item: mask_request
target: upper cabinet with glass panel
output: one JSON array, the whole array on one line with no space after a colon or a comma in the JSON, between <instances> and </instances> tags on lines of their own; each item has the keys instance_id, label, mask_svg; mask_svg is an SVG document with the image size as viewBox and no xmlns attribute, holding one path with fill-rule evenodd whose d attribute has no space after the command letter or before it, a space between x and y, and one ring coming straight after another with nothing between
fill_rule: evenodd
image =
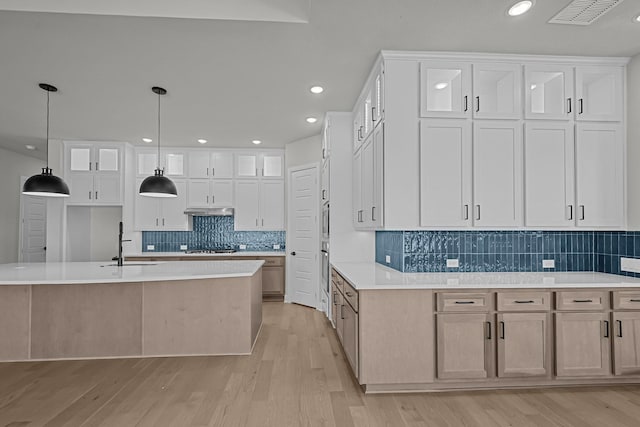
<instances>
[{"instance_id":1,"label":"upper cabinet with glass panel","mask_svg":"<svg viewBox=\"0 0 640 427\"><path fill-rule=\"evenodd\" d=\"M518 119L522 117L521 96L521 77L522 69L520 64L473 64L473 80L474 100L473 117L481 119Z\"/></svg>"},{"instance_id":2,"label":"upper cabinet with glass panel","mask_svg":"<svg viewBox=\"0 0 640 427\"><path fill-rule=\"evenodd\" d=\"M471 65L466 63L431 61L423 61L420 65L421 95L420 108L421 117L439 117L462 118L469 117L471 106Z\"/></svg>"},{"instance_id":3,"label":"upper cabinet with glass panel","mask_svg":"<svg viewBox=\"0 0 640 427\"><path fill-rule=\"evenodd\" d=\"M543 119L568 120L571 118L573 109L573 67L535 65L525 65L525 118L530 119Z\"/></svg>"},{"instance_id":4,"label":"upper cabinet with glass panel","mask_svg":"<svg viewBox=\"0 0 640 427\"><path fill-rule=\"evenodd\" d=\"M120 162L121 148L113 146L106 146L99 143L67 143L67 168L69 172L120 172Z\"/></svg>"},{"instance_id":5,"label":"upper cabinet with glass panel","mask_svg":"<svg viewBox=\"0 0 640 427\"><path fill-rule=\"evenodd\" d=\"M578 66L576 69L576 120L583 121L621 121L623 108L623 67L599 66Z\"/></svg>"}]
</instances>

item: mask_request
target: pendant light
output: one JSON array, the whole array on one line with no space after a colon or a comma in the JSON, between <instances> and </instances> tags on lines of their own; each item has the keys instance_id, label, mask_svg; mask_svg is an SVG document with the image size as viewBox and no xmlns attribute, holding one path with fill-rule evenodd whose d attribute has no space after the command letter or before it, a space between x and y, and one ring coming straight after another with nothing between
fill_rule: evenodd
<instances>
[{"instance_id":1,"label":"pendant light","mask_svg":"<svg viewBox=\"0 0 640 427\"><path fill-rule=\"evenodd\" d=\"M66 183L60 178L54 175L52 170L49 166L48 162L49 158L49 119L50 93L59 90L54 86L40 82L39 87L47 92L47 119L46 126L47 148L46 157L47 155L47 166L43 168L41 174L34 175L27 179L23 186L22 193L26 195L46 197L70 197L69 189Z\"/></svg>"},{"instance_id":2,"label":"pendant light","mask_svg":"<svg viewBox=\"0 0 640 427\"><path fill-rule=\"evenodd\" d=\"M168 198L177 197L177 189L174 183L167 177L163 176L164 172L160 167L160 98L168 92L163 88L153 86L152 91L158 95L158 158L157 156L158 164L153 176L149 176L142 182L138 193L142 196L162 198Z\"/></svg>"}]
</instances>

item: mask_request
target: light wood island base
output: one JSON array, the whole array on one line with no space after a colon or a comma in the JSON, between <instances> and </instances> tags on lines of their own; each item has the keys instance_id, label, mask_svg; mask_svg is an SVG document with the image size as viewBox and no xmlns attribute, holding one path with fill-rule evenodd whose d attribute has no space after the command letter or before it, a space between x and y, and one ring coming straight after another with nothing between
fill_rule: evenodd
<instances>
[{"instance_id":1,"label":"light wood island base","mask_svg":"<svg viewBox=\"0 0 640 427\"><path fill-rule=\"evenodd\" d=\"M0 287L0 361L120 358L165 356L220 355L250 354L262 325L262 273L260 268L253 276L225 278L119 283L5 285Z\"/></svg>"}]
</instances>

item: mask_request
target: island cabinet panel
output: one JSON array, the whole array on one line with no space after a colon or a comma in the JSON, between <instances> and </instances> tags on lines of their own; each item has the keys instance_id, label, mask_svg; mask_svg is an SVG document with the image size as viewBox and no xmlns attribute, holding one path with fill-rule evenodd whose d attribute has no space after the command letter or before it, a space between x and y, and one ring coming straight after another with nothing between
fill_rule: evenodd
<instances>
[{"instance_id":1,"label":"island cabinet panel","mask_svg":"<svg viewBox=\"0 0 640 427\"><path fill-rule=\"evenodd\" d=\"M582 377L605 376L610 375L610 327L608 313L593 312L589 313L555 313L556 353L556 373L558 377Z\"/></svg>"},{"instance_id":2,"label":"island cabinet panel","mask_svg":"<svg viewBox=\"0 0 640 427\"><path fill-rule=\"evenodd\" d=\"M549 313L504 313L497 316L498 323L497 340L498 369L497 373L498 377L548 377L550 373L551 355L549 337Z\"/></svg>"},{"instance_id":3,"label":"island cabinet panel","mask_svg":"<svg viewBox=\"0 0 640 427\"><path fill-rule=\"evenodd\" d=\"M29 358L29 336L31 287L27 285L23 286L0 286L0 360L23 360Z\"/></svg>"},{"instance_id":4,"label":"island cabinet panel","mask_svg":"<svg viewBox=\"0 0 640 427\"><path fill-rule=\"evenodd\" d=\"M489 314L438 314L436 319L437 327L437 373L438 379L481 379L490 377L492 373L491 362L493 358L492 344L493 340L493 326Z\"/></svg>"},{"instance_id":5,"label":"island cabinet panel","mask_svg":"<svg viewBox=\"0 0 640 427\"><path fill-rule=\"evenodd\" d=\"M617 375L640 375L640 312L613 312L613 319L614 361L614 373Z\"/></svg>"},{"instance_id":6,"label":"island cabinet panel","mask_svg":"<svg viewBox=\"0 0 640 427\"><path fill-rule=\"evenodd\" d=\"M80 358L141 355L141 338L142 283L115 283L110 284L46 285L33 285L32 290L31 359Z\"/></svg>"},{"instance_id":7,"label":"island cabinet panel","mask_svg":"<svg viewBox=\"0 0 640 427\"><path fill-rule=\"evenodd\" d=\"M432 383L434 379L434 331L433 292L426 290L386 290L374 291L360 290L359 295L359 311L360 335L359 339L360 369L359 383L368 385L383 384L417 384Z\"/></svg>"},{"instance_id":8,"label":"island cabinet panel","mask_svg":"<svg viewBox=\"0 0 640 427\"><path fill-rule=\"evenodd\" d=\"M144 326L143 345L143 355L157 355L247 354L251 352L254 328L252 311L262 308L255 304L247 305L246 302L254 298L261 302L261 288L257 296L252 295L252 287L246 286L247 278L229 278L223 279L189 280L178 283L172 282L144 282L143 322ZM261 311L254 316L261 319ZM262 287L261 276L257 282Z\"/></svg>"}]
</instances>

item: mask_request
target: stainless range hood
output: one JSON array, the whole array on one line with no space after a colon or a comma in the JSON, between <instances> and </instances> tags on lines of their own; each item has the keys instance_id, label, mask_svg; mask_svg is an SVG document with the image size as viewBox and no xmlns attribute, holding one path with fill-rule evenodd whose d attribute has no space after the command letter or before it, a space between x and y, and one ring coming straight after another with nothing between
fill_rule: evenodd
<instances>
[{"instance_id":1,"label":"stainless range hood","mask_svg":"<svg viewBox=\"0 0 640 427\"><path fill-rule=\"evenodd\" d=\"M187 215L192 216L234 216L234 208L228 207L224 208L188 208L183 212Z\"/></svg>"}]
</instances>

